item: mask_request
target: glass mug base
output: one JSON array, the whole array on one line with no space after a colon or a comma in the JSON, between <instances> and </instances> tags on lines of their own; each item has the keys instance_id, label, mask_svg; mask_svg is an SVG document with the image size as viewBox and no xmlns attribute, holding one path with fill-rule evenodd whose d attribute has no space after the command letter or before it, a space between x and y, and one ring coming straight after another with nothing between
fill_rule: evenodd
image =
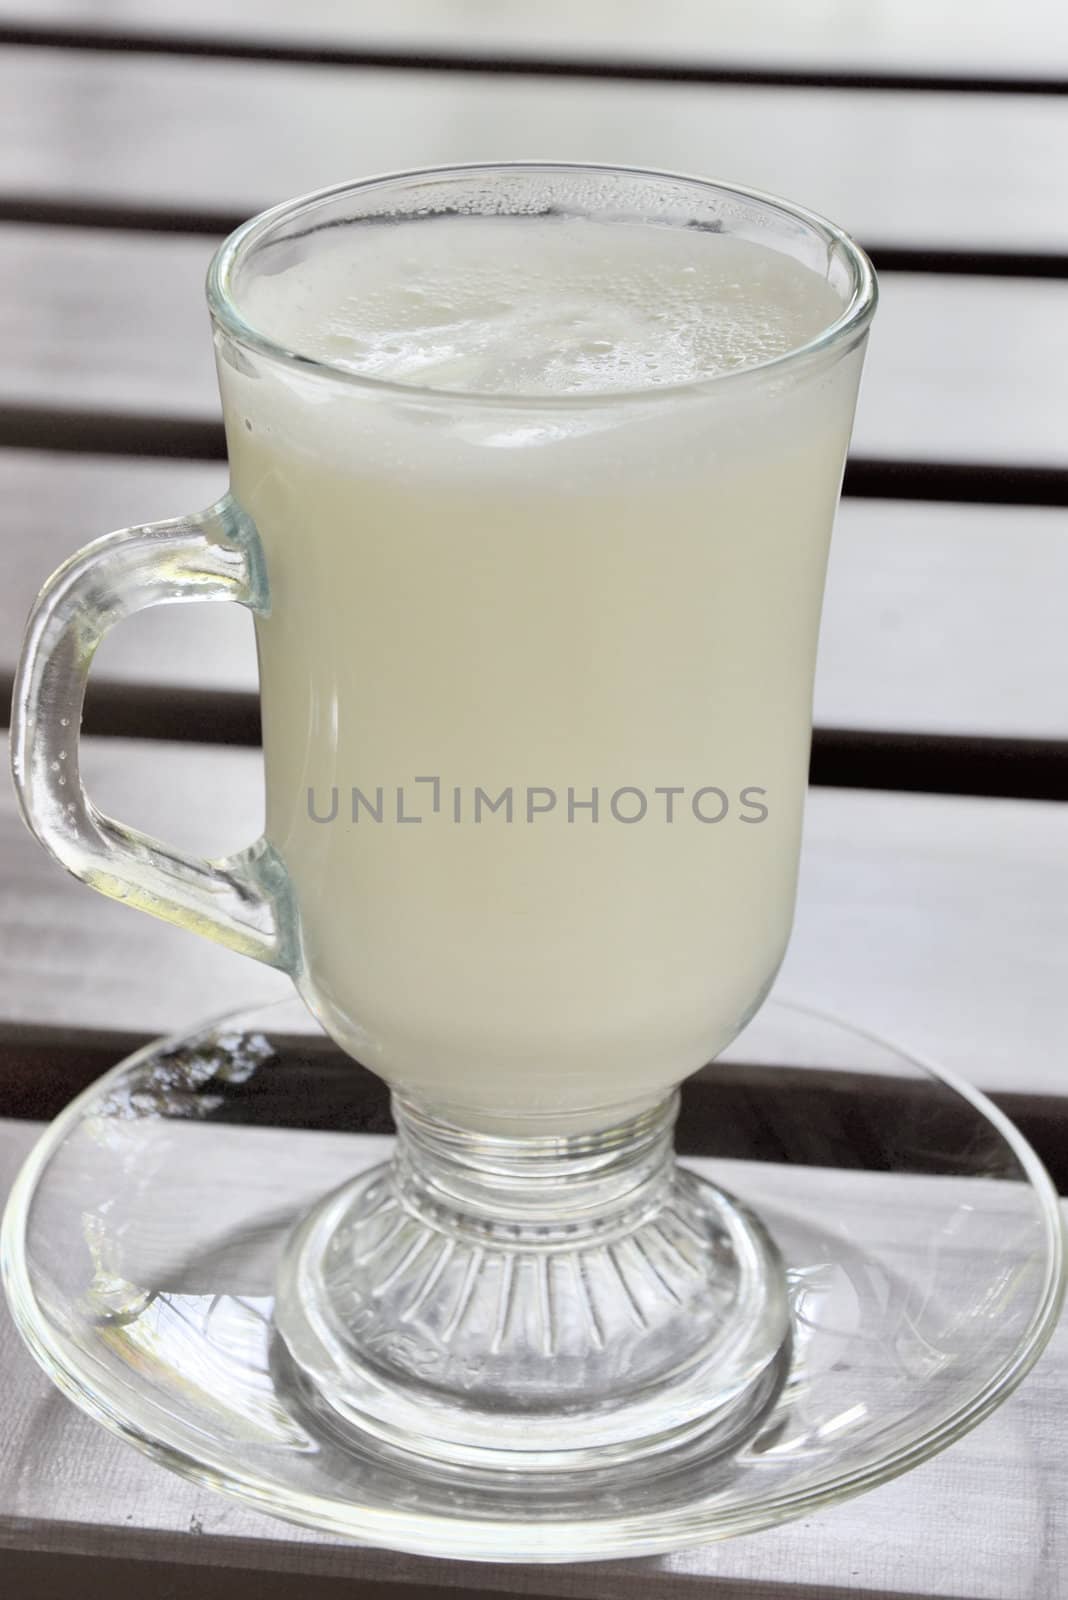
<instances>
[{"instance_id":1,"label":"glass mug base","mask_svg":"<svg viewBox=\"0 0 1068 1600\"><path fill-rule=\"evenodd\" d=\"M779 1254L760 1221L723 1190L676 1166L671 1138L679 1100L673 1095L647 1112L594 1134L513 1139L465 1131L400 1098L393 1101L399 1136L394 1158L337 1189L314 1207L292 1234L281 1264L275 1309L276 1327L297 1371L304 1402L342 1427L428 1461L475 1469L563 1472L615 1466L659 1454L672 1462L694 1442L703 1452L735 1446L774 1402L789 1355L787 1283Z\"/></svg>"}]
</instances>

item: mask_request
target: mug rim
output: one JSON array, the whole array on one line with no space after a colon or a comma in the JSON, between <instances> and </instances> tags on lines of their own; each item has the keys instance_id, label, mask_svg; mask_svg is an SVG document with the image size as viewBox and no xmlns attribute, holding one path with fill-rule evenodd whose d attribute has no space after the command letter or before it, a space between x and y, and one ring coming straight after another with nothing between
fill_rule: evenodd
<instances>
[{"instance_id":1,"label":"mug rim","mask_svg":"<svg viewBox=\"0 0 1068 1600\"><path fill-rule=\"evenodd\" d=\"M607 406L630 402L657 403L693 394L704 395L761 380L852 347L866 331L878 303L878 280L868 255L846 231L811 209L765 191L716 179L658 169L603 163L519 160L448 164L400 170L326 186L282 202L253 216L229 234L213 255L206 278L207 303L214 326L243 348L306 374L316 373L368 393L413 401L512 409L565 409ZM298 352L259 329L241 313L233 293L234 276L249 253L281 225L344 196L412 180L519 171L524 172L609 174L679 183L717 192L773 210L823 237L829 253L837 247L849 266L852 291L839 316L812 338L780 354L739 369L713 374L701 374L676 383L574 393L531 394L446 388L365 374L336 362Z\"/></svg>"}]
</instances>

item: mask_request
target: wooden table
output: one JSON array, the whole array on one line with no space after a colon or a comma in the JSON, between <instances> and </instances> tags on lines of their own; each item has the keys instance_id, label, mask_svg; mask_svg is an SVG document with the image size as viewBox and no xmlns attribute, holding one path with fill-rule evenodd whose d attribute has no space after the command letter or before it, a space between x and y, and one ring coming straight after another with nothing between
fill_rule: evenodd
<instances>
[{"instance_id":1,"label":"wooden table","mask_svg":"<svg viewBox=\"0 0 1068 1600\"><path fill-rule=\"evenodd\" d=\"M422 0L388 8L358 0L0 0L0 519L8 558L0 598L0 673L12 674L22 619L39 581L74 546L111 527L205 505L226 479L201 280L216 237L259 206L347 176L410 165L525 156L607 160L714 173L798 197L836 217L873 250L884 283L832 562L819 675L811 791L797 927L780 990L847 1013L945 1061L997 1096L1024 1124L1061 1182L1068 1182L1063 1053L1068 907L1068 654L1062 613L1068 575L1068 103L1068 10L1051 0L974 0L965 19L956 0L721 0L546 0L541 6ZM16 1340L5 1313L0 1333L0 1585L14 1596L83 1595L93 1554L92 1588L122 1581L196 1596L493 1593L564 1596L929 1597L1053 1598L1067 1564L1065 1335L1006 1409L935 1462L863 1499L788 1528L662 1561L554 1569L460 1567L360 1551L289 1529L180 1482L104 1435L51 1390ZM0 1183L6 1186L39 1121L139 1039L229 1004L280 992L278 976L100 899L62 876L20 829L8 791L0 799ZM99 804L176 842L218 853L251 838L261 814L254 652L246 618L225 608L175 608L127 623L101 650L86 721L85 778Z\"/></svg>"}]
</instances>

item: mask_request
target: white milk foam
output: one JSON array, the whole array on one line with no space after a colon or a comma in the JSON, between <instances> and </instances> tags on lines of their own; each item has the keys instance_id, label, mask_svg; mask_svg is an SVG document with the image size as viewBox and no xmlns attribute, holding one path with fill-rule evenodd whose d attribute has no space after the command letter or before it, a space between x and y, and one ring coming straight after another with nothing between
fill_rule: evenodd
<instances>
[{"instance_id":1,"label":"white milk foam","mask_svg":"<svg viewBox=\"0 0 1068 1600\"><path fill-rule=\"evenodd\" d=\"M367 376L447 390L517 396L594 394L679 384L767 361L806 343L836 319L842 309L836 292L811 270L778 252L736 237L701 230L601 222L578 218L497 218L444 216L433 221L366 225L357 234L276 275L260 277L243 294L246 319L277 342L295 351Z\"/></svg>"}]
</instances>

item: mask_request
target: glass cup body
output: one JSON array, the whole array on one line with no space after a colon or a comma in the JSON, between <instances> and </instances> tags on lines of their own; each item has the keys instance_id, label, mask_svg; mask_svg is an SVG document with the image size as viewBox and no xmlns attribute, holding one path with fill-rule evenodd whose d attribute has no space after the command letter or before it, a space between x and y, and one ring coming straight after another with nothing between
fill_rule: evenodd
<instances>
[{"instance_id":1,"label":"glass cup body","mask_svg":"<svg viewBox=\"0 0 1068 1600\"><path fill-rule=\"evenodd\" d=\"M648 1106L726 1045L763 999L785 952L793 911L810 740L812 688L825 565L856 398L873 288L865 259L836 229L784 204L698 180L603 169L512 166L421 173L351 186L267 214L230 242L214 266L210 287L234 498L257 529L271 604L256 622L263 713L268 841L287 871L299 935L299 988L338 1043L407 1095L464 1124L514 1131L569 1131ZM256 275L281 271L353 230L418 217L429 255L440 214L515 215L551 211L740 234L806 262L838 290L842 319L809 347L754 369L659 391L520 399L434 391L362 378L281 352L241 318L242 297Z\"/></svg>"}]
</instances>

